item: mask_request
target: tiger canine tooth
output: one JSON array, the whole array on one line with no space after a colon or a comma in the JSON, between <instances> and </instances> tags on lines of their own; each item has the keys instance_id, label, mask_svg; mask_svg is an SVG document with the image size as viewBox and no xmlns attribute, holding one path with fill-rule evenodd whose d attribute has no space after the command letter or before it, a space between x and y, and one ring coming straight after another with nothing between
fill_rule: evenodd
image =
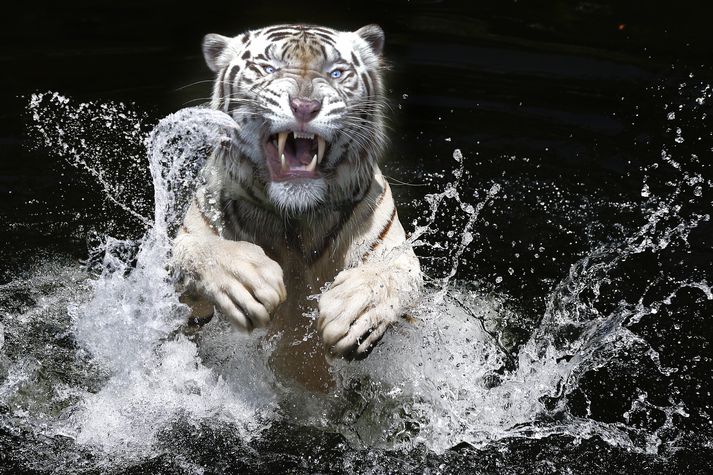
<instances>
[{"instance_id":1,"label":"tiger canine tooth","mask_svg":"<svg viewBox=\"0 0 713 475\"><path fill-rule=\"evenodd\" d=\"M315 154L312 159L310 163L310 164L305 167L305 170L310 171L314 171L316 167L318 159L317 154Z\"/></svg>"},{"instance_id":2,"label":"tiger canine tooth","mask_svg":"<svg viewBox=\"0 0 713 475\"><path fill-rule=\"evenodd\" d=\"M281 156L281 167L283 171L287 171L288 169L287 162L286 164L286 159L284 153L282 153Z\"/></svg>"},{"instance_id":3,"label":"tiger canine tooth","mask_svg":"<svg viewBox=\"0 0 713 475\"><path fill-rule=\"evenodd\" d=\"M284 168L285 159L284 158L284 150L286 142L288 136L288 132L282 132L278 134L278 153L281 157L282 163Z\"/></svg>"},{"instance_id":4,"label":"tiger canine tooth","mask_svg":"<svg viewBox=\"0 0 713 475\"><path fill-rule=\"evenodd\" d=\"M326 147L326 143L324 138L320 136L317 136L318 144L318 156L317 154L318 163L321 163L322 160L325 152Z\"/></svg>"}]
</instances>

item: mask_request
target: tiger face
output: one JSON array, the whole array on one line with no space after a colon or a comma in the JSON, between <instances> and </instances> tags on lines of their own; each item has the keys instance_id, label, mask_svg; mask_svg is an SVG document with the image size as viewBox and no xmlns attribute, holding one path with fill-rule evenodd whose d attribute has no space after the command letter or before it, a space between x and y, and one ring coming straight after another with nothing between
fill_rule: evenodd
<instances>
[{"instance_id":1,"label":"tiger face","mask_svg":"<svg viewBox=\"0 0 713 475\"><path fill-rule=\"evenodd\" d=\"M372 169L383 147L383 104L381 70L384 36L380 26L368 25L355 32L342 32L323 27L302 25L281 25L246 32L233 38L210 33L204 38L203 50L207 65L217 74L211 106L232 115L238 127L236 169L232 175L243 181L260 184L265 197L278 209L289 214L304 213L363 192L362 188L371 180Z\"/></svg>"}]
</instances>

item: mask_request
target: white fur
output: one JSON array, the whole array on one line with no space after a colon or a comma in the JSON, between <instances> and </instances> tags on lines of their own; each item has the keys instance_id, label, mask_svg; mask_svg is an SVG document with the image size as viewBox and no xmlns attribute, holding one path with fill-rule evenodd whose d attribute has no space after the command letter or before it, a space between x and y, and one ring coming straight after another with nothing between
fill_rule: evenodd
<instances>
[{"instance_id":1,"label":"white fur","mask_svg":"<svg viewBox=\"0 0 713 475\"><path fill-rule=\"evenodd\" d=\"M266 256L262 248L246 241L229 241L213 235L202 220L199 210L194 205L188 212L184 225L194 232L181 234L174 240L173 255L173 264L189 278L191 289L207 298L218 307L222 314L230 319L239 328L245 330L266 326L270 322L270 317L280 303L284 302L286 295L282 268L273 260Z\"/></svg>"},{"instance_id":2,"label":"white fur","mask_svg":"<svg viewBox=\"0 0 713 475\"><path fill-rule=\"evenodd\" d=\"M385 195L379 206L371 210L371 224L366 232L357 233L361 238L353 239L345 259L348 267L337 275L331 286L322 296L319 302L319 329L326 347L332 355L358 357L368 354L372 347L383 335L387 328L397 321L418 298L422 283L422 277L418 260L406 238L402 225L396 218L388 232L383 236L377 249L373 251L369 248L391 217L393 202L389 187L379 174L374 178L385 187ZM361 262L366 254L366 262Z\"/></svg>"},{"instance_id":3,"label":"white fur","mask_svg":"<svg viewBox=\"0 0 713 475\"><path fill-rule=\"evenodd\" d=\"M268 196L277 209L281 210L284 214L289 215L299 214L314 208L320 203L324 201L326 196L327 187L323 179L299 179L287 182L273 182L269 184L268 191Z\"/></svg>"},{"instance_id":4,"label":"white fur","mask_svg":"<svg viewBox=\"0 0 713 475\"><path fill-rule=\"evenodd\" d=\"M243 200L241 187L251 182L249 162L256 173L265 168L262 145L265 135L298 127L287 100L300 92L300 79L288 74L270 81L256 77L251 80L278 102L269 104L257 93L251 100L262 103L261 116L247 121L239 129L243 144L235 147L240 154L221 162L214 156L205 168L216 173L196 195L202 210L194 203L187 213L182 232L174 243L174 266L184 274L186 284L203 295L238 326L245 329L266 325L279 313L285 333L296 328L304 334L312 330L308 319L300 318L308 296L333 279L331 286L320 298L317 328L328 355L355 358L365 357L386 331L417 297L422 280L419 265L396 214L390 190L376 163L384 145L382 108L373 109L368 128L354 129L354 117L330 111L349 107L327 77L339 54L330 58L290 66L295 70L311 70L313 92L325 104L317 117L305 125L307 131L322 136L333 145L321 164L328 172L321 179L284 182L268 182L264 190L253 188L251 199L240 204L254 207L243 216L241 238L252 242L224 240L220 223L225 220L224 209L210 208L200 196L224 196L233 201ZM371 25L356 32L334 32L338 53L348 60L355 53L361 60L355 68L359 82L369 69L378 73L371 79L372 101L382 101L379 74L382 38L380 28ZM240 65L239 74L256 74L247 68L243 56L256 57L269 45L262 29L249 32L250 42L241 35L233 39L212 35L206 38L207 62L215 72ZM363 84L349 101L365 99L367 86ZM357 199L345 223L343 214L347 200ZM219 107L222 99L217 83L212 106ZM235 166L233 181L221 169ZM242 112L235 109L232 115L238 123ZM354 189L367 194L356 198ZM269 200L277 215L265 205ZM325 242L323 250L312 250Z\"/></svg>"}]
</instances>

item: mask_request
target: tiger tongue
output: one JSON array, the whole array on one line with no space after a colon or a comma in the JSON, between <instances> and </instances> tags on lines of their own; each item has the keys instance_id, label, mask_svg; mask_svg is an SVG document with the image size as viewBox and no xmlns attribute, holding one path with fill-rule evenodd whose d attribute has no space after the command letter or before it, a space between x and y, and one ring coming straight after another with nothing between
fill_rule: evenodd
<instances>
[{"instance_id":1,"label":"tiger tongue","mask_svg":"<svg viewBox=\"0 0 713 475\"><path fill-rule=\"evenodd\" d=\"M308 165L311 163L314 153L312 149L313 147L313 139L308 139L294 138L295 146L295 159L304 165Z\"/></svg>"}]
</instances>

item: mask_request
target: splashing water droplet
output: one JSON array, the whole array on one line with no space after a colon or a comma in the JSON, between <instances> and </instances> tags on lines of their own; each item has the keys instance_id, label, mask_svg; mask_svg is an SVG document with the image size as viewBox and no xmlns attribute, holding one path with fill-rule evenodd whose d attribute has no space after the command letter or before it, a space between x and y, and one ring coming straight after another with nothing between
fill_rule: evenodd
<instances>
[{"instance_id":1,"label":"splashing water droplet","mask_svg":"<svg viewBox=\"0 0 713 475\"><path fill-rule=\"evenodd\" d=\"M463 159L463 156L460 150L461 149L455 149L453 152L453 157L457 162L461 163Z\"/></svg>"}]
</instances>

